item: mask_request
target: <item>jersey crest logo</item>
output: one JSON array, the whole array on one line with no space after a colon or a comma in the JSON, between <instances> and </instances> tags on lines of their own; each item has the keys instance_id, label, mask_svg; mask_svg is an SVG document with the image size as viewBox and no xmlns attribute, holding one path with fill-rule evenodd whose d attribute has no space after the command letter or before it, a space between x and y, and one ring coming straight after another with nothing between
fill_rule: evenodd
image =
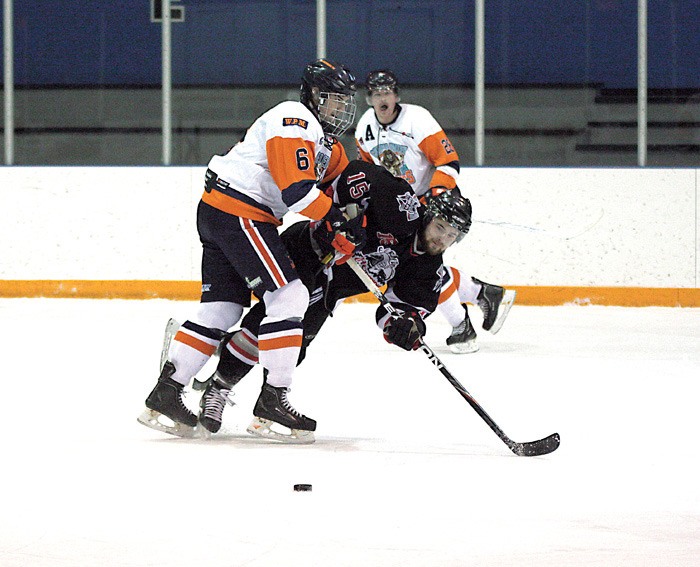
<instances>
[{"instance_id":1,"label":"jersey crest logo","mask_svg":"<svg viewBox=\"0 0 700 567\"><path fill-rule=\"evenodd\" d=\"M392 234L388 233L384 233L377 231L376 235L379 241L380 245L386 246L397 245L398 241Z\"/></svg>"},{"instance_id":2,"label":"jersey crest logo","mask_svg":"<svg viewBox=\"0 0 700 567\"><path fill-rule=\"evenodd\" d=\"M404 161L404 157L402 154L396 153L390 149L384 149L379 156L379 160L386 169L396 177L401 177L402 173L402 168Z\"/></svg>"},{"instance_id":3,"label":"jersey crest logo","mask_svg":"<svg viewBox=\"0 0 700 567\"><path fill-rule=\"evenodd\" d=\"M418 209L420 204L418 198L414 193L407 192L402 195L397 196L396 198L399 204L399 211L406 213L408 222L419 218Z\"/></svg>"},{"instance_id":4,"label":"jersey crest logo","mask_svg":"<svg viewBox=\"0 0 700 567\"><path fill-rule=\"evenodd\" d=\"M405 157L408 150L408 146L394 143L379 144L369 151L378 162L381 165L396 177L404 178L411 184L415 182L414 176L412 172L405 163Z\"/></svg>"},{"instance_id":5,"label":"jersey crest logo","mask_svg":"<svg viewBox=\"0 0 700 567\"><path fill-rule=\"evenodd\" d=\"M315 161L315 173L317 182L321 182L324 177L330 161L330 154L321 150L316 154Z\"/></svg>"},{"instance_id":6,"label":"jersey crest logo","mask_svg":"<svg viewBox=\"0 0 700 567\"><path fill-rule=\"evenodd\" d=\"M366 255L361 253L355 257L358 263L368 274L377 285L381 286L394 278L399 264L399 259L395 250L379 246L376 251Z\"/></svg>"},{"instance_id":7,"label":"jersey crest logo","mask_svg":"<svg viewBox=\"0 0 700 567\"><path fill-rule=\"evenodd\" d=\"M308 121L298 118L283 118L283 126L298 126L306 130L308 126Z\"/></svg>"}]
</instances>

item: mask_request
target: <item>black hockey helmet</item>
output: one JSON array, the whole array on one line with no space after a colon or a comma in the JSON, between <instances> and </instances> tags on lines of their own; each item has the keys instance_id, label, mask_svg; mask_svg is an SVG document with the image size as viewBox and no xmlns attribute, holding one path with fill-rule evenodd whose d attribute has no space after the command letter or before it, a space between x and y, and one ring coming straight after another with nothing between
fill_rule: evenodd
<instances>
[{"instance_id":1,"label":"black hockey helmet","mask_svg":"<svg viewBox=\"0 0 700 567\"><path fill-rule=\"evenodd\" d=\"M461 241L468 232L472 223L472 207L469 199L461 196L457 190L446 191L436 196L429 198L427 204L427 209L424 219L426 225L434 218L440 218L449 224L460 232L456 242Z\"/></svg>"},{"instance_id":2,"label":"black hockey helmet","mask_svg":"<svg viewBox=\"0 0 700 567\"><path fill-rule=\"evenodd\" d=\"M366 78L365 85L368 96L374 90L382 88L389 88L398 95L398 81L396 75L391 70L385 69L375 70L370 72Z\"/></svg>"},{"instance_id":3,"label":"black hockey helmet","mask_svg":"<svg viewBox=\"0 0 700 567\"><path fill-rule=\"evenodd\" d=\"M320 59L307 65L303 73L300 91L300 101L318 117L326 133L336 136L343 134L354 122L356 107L354 97L356 90L356 79L350 70L343 65L324 59Z\"/></svg>"}]
</instances>

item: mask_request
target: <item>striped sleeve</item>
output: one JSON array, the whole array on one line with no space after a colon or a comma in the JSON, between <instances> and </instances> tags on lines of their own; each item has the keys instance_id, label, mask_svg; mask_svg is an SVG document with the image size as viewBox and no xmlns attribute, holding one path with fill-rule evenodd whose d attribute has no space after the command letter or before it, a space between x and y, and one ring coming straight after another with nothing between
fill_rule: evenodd
<instances>
[{"instance_id":1,"label":"striped sleeve","mask_svg":"<svg viewBox=\"0 0 700 567\"><path fill-rule=\"evenodd\" d=\"M419 147L431 163L437 168L430 182L430 187L443 186L451 189L455 187L458 177L460 171L459 160L457 153L449 139L443 130L439 131L426 137L419 143Z\"/></svg>"},{"instance_id":2,"label":"striped sleeve","mask_svg":"<svg viewBox=\"0 0 700 567\"><path fill-rule=\"evenodd\" d=\"M340 142L336 141L333 145L329 165L327 169L322 182L325 183L331 182L342 174L349 163L347 155L343 146Z\"/></svg>"},{"instance_id":3,"label":"striped sleeve","mask_svg":"<svg viewBox=\"0 0 700 567\"><path fill-rule=\"evenodd\" d=\"M325 216L331 205L331 200L315 186L315 166L314 144L309 140L277 136L268 140L266 146L269 170L276 184L282 190L282 200L291 211L299 213L313 220L319 220Z\"/></svg>"}]
</instances>

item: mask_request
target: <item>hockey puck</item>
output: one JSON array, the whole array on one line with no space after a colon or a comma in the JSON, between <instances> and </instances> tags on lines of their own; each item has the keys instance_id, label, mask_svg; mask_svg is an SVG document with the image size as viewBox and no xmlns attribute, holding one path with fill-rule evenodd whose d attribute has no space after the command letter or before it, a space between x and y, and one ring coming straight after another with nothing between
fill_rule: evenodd
<instances>
[{"instance_id":1,"label":"hockey puck","mask_svg":"<svg viewBox=\"0 0 700 567\"><path fill-rule=\"evenodd\" d=\"M294 491L297 492L307 492L312 491L312 485L310 484L295 484L294 487Z\"/></svg>"}]
</instances>

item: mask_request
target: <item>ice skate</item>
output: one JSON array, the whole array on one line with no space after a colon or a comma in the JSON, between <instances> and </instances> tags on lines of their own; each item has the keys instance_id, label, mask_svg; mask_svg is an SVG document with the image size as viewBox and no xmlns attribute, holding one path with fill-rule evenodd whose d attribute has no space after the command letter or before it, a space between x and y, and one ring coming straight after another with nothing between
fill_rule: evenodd
<instances>
[{"instance_id":1,"label":"ice skate","mask_svg":"<svg viewBox=\"0 0 700 567\"><path fill-rule=\"evenodd\" d=\"M288 443L309 444L315 441L314 432L316 428L316 421L303 415L293 408L287 398L288 389L283 387L273 387L264 380L261 393L253 410L254 417L247 429L248 433L256 436ZM274 426L281 426L291 431L280 431Z\"/></svg>"},{"instance_id":2,"label":"ice skate","mask_svg":"<svg viewBox=\"0 0 700 567\"><path fill-rule=\"evenodd\" d=\"M171 362L167 361L163 364L163 369L156 385L149 395L145 402L147 408L137 419L139 423L156 430L182 437L196 437L197 416L186 407L182 398L184 386L171 378L176 369Z\"/></svg>"},{"instance_id":3,"label":"ice skate","mask_svg":"<svg viewBox=\"0 0 700 567\"><path fill-rule=\"evenodd\" d=\"M500 330L514 302L516 294L515 290L507 290L502 287L480 281L476 278L471 279L476 283L481 284L482 287L478 295L477 300L478 305L482 311L484 316L482 327L483 329L495 334Z\"/></svg>"},{"instance_id":4,"label":"ice skate","mask_svg":"<svg viewBox=\"0 0 700 567\"><path fill-rule=\"evenodd\" d=\"M467 306L463 305L465 312L465 318L458 326L453 328L451 335L447 338L446 342L452 352L458 354L472 353L478 351L479 347L476 340L477 336L469 317Z\"/></svg>"},{"instance_id":5,"label":"ice skate","mask_svg":"<svg viewBox=\"0 0 700 567\"><path fill-rule=\"evenodd\" d=\"M232 386L223 380L218 374L214 374L207 382L206 388L200 400L199 424L210 433L216 433L220 430L222 423L222 416L226 405L235 405L231 398L233 394L231 391Z\"/></svg>"}]
</instances>

